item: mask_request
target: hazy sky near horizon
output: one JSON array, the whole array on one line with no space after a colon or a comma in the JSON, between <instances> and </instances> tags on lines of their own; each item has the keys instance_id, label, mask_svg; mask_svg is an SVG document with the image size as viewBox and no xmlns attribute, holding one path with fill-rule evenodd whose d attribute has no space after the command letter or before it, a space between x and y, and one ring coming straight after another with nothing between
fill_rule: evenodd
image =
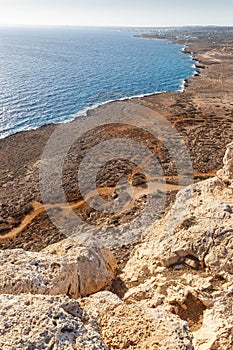
<instances>
[{"instance_id":1,"label":"hazy sky near horizon","mask_svg":"<svg viewBox=\"0 0 233 350\"><path fill-rule=\"evenodd\" d=\"M79 25L83 26L87 25L100 26L168 26L191 25L233 25L233 0L197 0L193 1L185 0L118 0L114 1L108 0L13 0L0 0L0 25L20 24L21 25Z\"/></svg>"}]
</instances>

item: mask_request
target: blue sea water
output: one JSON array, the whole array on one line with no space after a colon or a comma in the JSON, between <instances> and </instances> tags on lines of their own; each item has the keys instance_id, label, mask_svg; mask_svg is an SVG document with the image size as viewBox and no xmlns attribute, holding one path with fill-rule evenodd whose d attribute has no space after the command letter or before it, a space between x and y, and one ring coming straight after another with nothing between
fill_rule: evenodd
<instances>
[{"instance_id":1,"label":"blue sea water","mask_svg":"<svg viewBox=\"0 0 233 350\"><path fill-rule=\"evenodd\" d=\"M48 123L64 122L72 119L87 109L110 100L114 100L157 92L181 90L183 79L193 75L195 69L191 56L181 52L182 46L172 44L165 40L154 40L134 38L133 32L110 29L84 28L0 28L0 139L19 131L33 129Z\"/></svg>"}]
</instances>

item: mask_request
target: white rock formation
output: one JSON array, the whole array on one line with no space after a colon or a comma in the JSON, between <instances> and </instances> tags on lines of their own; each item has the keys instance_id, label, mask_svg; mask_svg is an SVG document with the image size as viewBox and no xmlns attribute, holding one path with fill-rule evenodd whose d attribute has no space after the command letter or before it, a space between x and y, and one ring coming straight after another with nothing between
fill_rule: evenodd
<instances>
[{"instance_id":1,"label":"white rock formation","mask_svg":"<svg viewBox=\"0 0 233 350\"><path fill-rule=\"evenodd\" d=\"M102 248L87 248L80 246L73 240L67 239L54 245L48 247L42 252L30 252L20 249L0 251L0 258L1 262L0 269L0 294L14 294L27 293L57 295L67 295L74 298L91 294L100 290L110 285L115 273L116 263L111 253Z\"/></svg>"},{"instance_id":2,"label":"white rock formation","mask_svg":"<svg viewBox=\"0 0 233 350\"><path fill-rule=\"evenodd\" d=\"M190 334L193 336L192 345L195 350L233 350L233 320L232 316L233 272L233 143L228 146L224 161L223 170L219 171L216 177L196 184L191 188L185 188L178 193L176 202L167 215L152 226L150 232L143 241L134 251L125 267L121 277L123 281L129 289L126 293L124 299L126 303L135 304L143 308L153 308L156 312L161 309L176 315L187 322ZM165 316L161 316L162 322ZM168 321L167 326L171 327ZM164 345L158 349L163 349Z\"/></svg>"},{"instance_id":3,"label":"white rock formation","mask_svg":"<svg viewBox=\"0 0 233 350\"><path fill-rule=\"evenodd\" d=\"M45 253L28 252L21 249L16 249L14 250L6 250L0 251L0 258L1 262L0 269L0 294L12 294L29 293L36 294L59 295L68 295L75 298L79 296L79 282L77 265L73 263L71 264L66 258L55 256Z\"/></svg>"},{"instance_id":4,"label":"white rock formation","mask_svg":"<svg viewBox=\"0 0 233 350\"><path fill-rule=\"evenodd\" d=\"M72 301L67 297L32 295L23 294L19 295L0 295L0 349L7 350L40 350L44 349L63 350L106 350L108 349L98 332L97 326L83 310L76 301Z\"/></svg>"},{"instance_id":5,"label":"white rock formation","mask_svg":"<svg viewBox=\"0 0 233 350\"><path fill-rule=\"evenodd\" d=\"M217 178L213 178L193 185L193 191L192 200L187 203L186 199L189 188L180 191L177 197L177 202L180 204L183 200L183 205L186 206L186 212L184 217L180 221L175 218L177 225L174 229L172 214L177 213L176 202L170 212L162 219L154 225L142 244L140 244L126 266L123 276L124 280L129 284L134 285L135 280L141 282L145 280L149 277L155 275L158 267L171 267L184 268L185 265L195 269L201 268L205 268L216 274L220 274L231 279L233 275L233 200L232 189L222 182Z\"/></svg>"},{"instance_id":6,"label":"white rock formation","mask_svg":"<svg viewBox=\"0 0 233 350\"><path fill-rule=\"evenodd\" d=\"M233 142L229 144L228 144L226 153L223 160L224 168L217 172L217 176L224 182L230 186L232 189L233 181Z\"/></svg>"},{"instance_id":7,"label":"white rock formation","mask_svg":"<svg viewBox=\"0 0 233 350\"><path fill-rule=\"evenodd\" d=\"M67 239L52 245L51 245L44 249L43 252L46 252L54 256L62 257L67 259L71 265L75 264L77 266L79 279L79 294L82 296L88 295L93 293L99 291L105 287L111 285L111 282L115 275L116 271L116 261L114 257L111 252L103 247L97 242L93 242L92 246L88 247L88 248L82 245L80 245L76 240Z\"/></svg>"}]
</instances>

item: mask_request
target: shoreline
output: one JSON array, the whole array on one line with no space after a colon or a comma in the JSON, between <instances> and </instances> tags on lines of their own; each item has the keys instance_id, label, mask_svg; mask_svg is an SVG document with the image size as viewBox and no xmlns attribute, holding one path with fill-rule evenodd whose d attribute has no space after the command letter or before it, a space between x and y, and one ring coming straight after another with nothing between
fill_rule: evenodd
<instances>
[{"instance_id":1,"label":"shoreline","mask_svg":"<svg viewBox=\"0 0 233 350\"><path fill-rule=\"evenodd\" d=\"M74 222L66 210L67 206L55 191L47 200L43 201L40 190L40 173L41 154L58 124L46 125L40 128L12 135L0 141L1 166L0 171L0 249L2 256L1 291L3 337L1 343L2 347L22 349L22 345L35 348L43 347L95 348L116 350L143 349L161 350L166 349L224 350L232 348L233 320L232 310L233 250L232 234L233 214L233 46L233 29L231 38L226 38L225 33L213 34L214 40L207 34L191 32L188 47L198 59L200 74L185 80L184 92L168 92L135 98L133 103L129 100L112 102L86 112L92 120L96 120L88 132L85 123L78 125L79 130L62 124L55 135L62 148L55 146L56 153L45 153L42 160L45 170L44 184L46 193L61 178L62 186L68 205L82 221ZM181 191L179 179L182 175L176 164L173 147L179 146L179 135L190 153L178 152L184 175L191 173L185 160L190 157L195 181ZM123 144L122 138L137 141L136 148L131 150L129 158L121 154L119 144L107 143L107 158L101 148L98 154L91 151L100 144L116 138ZM93 210L92 206L100 197L114 206L121 203L121 194L129 196L128 206L121 211L108 214L104 211ZM96 159L98 171L94 177L95 190L90 189L84 199L79 187L79 169L88 175L95 172ZM154 168L144 171L144 165L154 157L161 167L165 181L161 182L161 173ZM66 148L70 129L74 132L75 141L65 157L62 153ZM129 122L115 122L114 116L118 114L129 117ZM69 220L69 230L64 235L62 225ZM146 148L151 153L140 156L140 147ZM146 206L155 193L156 203L152 203L151 209ZM154 122L159 128L158 134L153 135ZM59 219L54 226L51 220L51 214ZM163 119L170 123L167 131L163 126ZM96 232L89 231L87 225L95 225ZM108 123L98 124L99 115ZM138 123L130 123L136 115ZM135 219L139 220L138 225L131 225ZM85 176L85 185L91 176ZM131 187L131 191L127 189L126 180ZM145 209L147 219L142 218ZM178 134L172 135L173 127ZM87 157L92 152L93 160ZM194 34L199 37L193 42ZM150 213L152 222L147 220ZM179 33L186 38L187 33ZM136 156L131 162L131 154Z\"/></svg>"},{"instance_id":2,"label":"shoreline","mask_svg":"<svg viewBox=\"0 0 233 350\"><path fill-rule=\"evenodd\" d=\"M185 51L193 56L202 72L185 80L185 88L183 92L167 92L134 98L135 105L141 105L147 107L166 118L176 129L183 139L188 148L193 166L195 181L208 178L215 175L216 171L222 167L222 160L226 146L232 140L233 130L233 80L230 73L233 69L232 56L233 40L224 39L224 35L214 44L205 36L201 40L185 39L179 39L179 44L185 45ZM0 140L0 153L2 161L2 167L0 171L0 192L1 214L0 231L7 233L19 226L23 220L33 209L32 202L41 202L38 184L38 166L42 152L49 138L58 124L49 124L33 130L16 133ZM101 142L115 136L130 137L130 131L126 128L114 131L109 127L105 127L98 133L92 132L78 144L73 149L64 172L64 180L67 199L71 204L80 201L80 195L77 185L76 173L79 166L81 157L87 153L92 147ZM49 220L49 218L44 214L39 216L27 227L17 239L1 244L2 248L21 247L26 244L29 249L38 249L44 239L44 244L59 240L59 233ZM145 138L144 142L145 146L153 149L161 163L168 183L177 185L176 172L167 153L155 141ZM125 165L120 163L105 169L109 177L101 172L98 187L103 188L114 187L114 181L118 181L124 172ZM105 113L105 106L102 105L94 109L88 111L87 115L93 116L98 112ZM110 108L118 108L119 101L109 102ZM90 213L86 207L81 210L85 219ZM140 139L141 135L134 132L131 137ZM122 102L126 107L130 100L128 98ZM221 85L224 78L225 85ZM134 216L133 210L130 215Z\"/></svg>"},{"instance_id":3,"label":"shoreline","mask_svg":"<svg viewBox=\"0 0 233 350\"><path fill-rule=\"evenodd\" d=\"M154 91L154 92L123 97L118 99L111 99L104 102L96 103L93 105L89 107L87 107L80 111L75 113L72 117L72 115L66 120L59 122L50 123L46 124L36 127L23 130L20 130L5 136L1 136L1 133L0 136L0 141L12 136L20 133L29 132L33 130L37 130L41 128L45 127L49 125L55 125L66 124L72 122L77 118L80 118L87 117L89 112L99 108L99 107L104 106L110 103L121 101L128 101L133 99L144 98L149 96L153 96L159 94L168 93L171 91ZM195 70L191 76L184 79L180 82L180 88L177 90L171 92L180 92L180 93L184 92L185 88L185 84L186 80L191 78L197 74L197 68L195 68ZM184 52L186 51L182 49L179 51L185 54L190 54L191 61L196 61L193 56L194 55L190 52ZM177 44L172 42L168 40L169 44ZM161 40L165 41L167 39L161 39ZM142 39L146 39L148 38L144 38L142 36ZM149 40L153 40L149 38L148 39ZM184 47L185 49L185 44Z\"/></svg>"}]
</instances>

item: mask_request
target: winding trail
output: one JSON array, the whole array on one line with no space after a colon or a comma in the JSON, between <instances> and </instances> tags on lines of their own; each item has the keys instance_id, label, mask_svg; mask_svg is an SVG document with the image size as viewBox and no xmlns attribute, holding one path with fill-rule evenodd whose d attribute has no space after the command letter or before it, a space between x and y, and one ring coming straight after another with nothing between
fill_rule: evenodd
<instances>
[{"instance_id":1,"label":"winding trail","mask_svg":"<svg viewBox=\"0 0 233 350\"><path fill-rule=\"evenodd\" d=\"M11 230L11 231L0 237L0 241L3 241L12 238L16 237L19 234L29 225L33 222L35 218L39 216L40 214L44 213L49 209L56 208L58 207L62 209L66 209L67 208L67 204L56 204L44 205L38 202L34 201L32 203L33 209L29 214L25 216L20 225ZM81 201L77 203L70 203L69 206L73 209L75 209L81 206L86 202L82 201Z\"/></svg>"},{"instance_id":2,"label":"winding trail","mask_svg":"<svg viewBox=\"0 0 233 350\"><path fill-rule=\"evenodd\" d=\"M84 200L79 200L78 202L68 203L61 203L49 204L45 205L39 202L35 201L32 202L33 209L30 213L25 216L20 225L14 228L6 234L0 236L0 241L3 241L14 238L17 236L28 226L41 214L46 213L47 210L52 209L58 208L62 210L72 209L73 210L78 209L88 203ZM155 177L154 182L153 191L157 191L158 189L162 191L177 191L181 189L180 185L165 183L161 183L161 179ZM134 197L131 202L128 208L133 206L134 201L144 194L148 194L148 190L146 188L138 187L134 187ZM99 195L104 196L111 196L118 187L106 187L97 189ZM215 175L214 172L210 174L195 174L195 176L201 175L202 176L211 177ZM96 192L91 192L87 195L86 200L87 200L93 197L93 195L96 195ZM179 176L172 176L173 179L177 179Z\"/></svg>"}]
</instances>

